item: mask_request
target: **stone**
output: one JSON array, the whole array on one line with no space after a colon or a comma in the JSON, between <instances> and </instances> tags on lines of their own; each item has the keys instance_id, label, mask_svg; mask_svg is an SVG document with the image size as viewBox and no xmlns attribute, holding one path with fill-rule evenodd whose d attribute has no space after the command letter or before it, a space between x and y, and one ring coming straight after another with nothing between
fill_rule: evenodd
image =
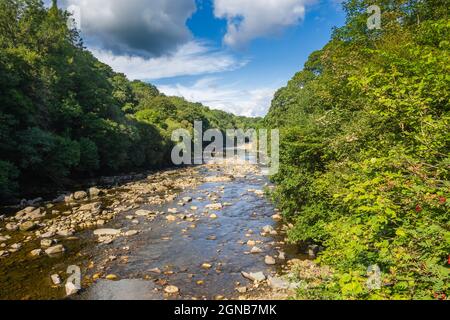
<instances>
[{"instance_id":1,"label":"stone","mask_svg":"<svg viewBox=\"0 0 450 320\"><path fill-rule=\"evenodd\" d=\"M49 239L42 239L40 243L42 248L48 248L52 246L53 242L53 240Z\"/></svg>"},{"instance_id":2,"label":"stone","mask_svg":"<svg viewBox=\"0 0 450 320\"><path fill-rule=\"evenodd\" d=\"M192 197L184 197L183 200L183 202L188 203L193 201Z\"/></svg>"},{"instance_id":3,"label":"stone","mask_svg":"<svg viewBox=\"0 0 450 320\"><path fill-rule=\"evenodd\" d=\"M249 247L253 247L256 246L256 241L252 240L249 240L247 243L247 244Z\"/></svg>"},{"instance_id":4,"label":"stone","mask_svg":"<svg viewBox=\"0 0 450 320\"><path fill-rule=\"evenodd\" d=\"M250 252L250 253L254 254L258 254L263 252L263 250L258 247L257 248L256 246L252 248Z\"/></svg>"},{"instance_id":5,"label":"stone","mask_svg":"<svg viewBox=\"0 0 450 320\"><path fill-rule=\"evenodd\" d=\"M2 250L0 250L0 257L5 257L9 255L8 251Z\"/></svg>"},{"instance_id":6,"label":"stone","mask_svg":"<svg viewBox=\"0 0 450 320\"><path fill-rule=\"evenodd\" d=\"M81 289L81 288L77 286L72 282L68 282L65 284L66 294L68 296L70 296L78 293Z\"/></svg>"},{"instance_id":7,"label":"stone","mask_svg":"<svg viewBox=\"0 0 450 320\"><path fill-rule=\"evenodd\" d=\"M51 279L54 285L60 285L61 283L61 279L59 275L57 274L53 274L52 276L51 274Z\"/></svg>"},{"instance_id":8,"label":"stone","mask_svg":"<svg viewBox=\"0 0 450 320\"><path fill-rule=\"evenodd\" d=\"M118 276L113 274L110 274L106 276L105 279L112 281L114 281L118 280Z\"/></svg>"},{"instance_id":9,"label":"stone","mask_svg":"<svg viewBox=\"0 0 450 320\"><path fill-rule=\"evenodd\" d=\"M176 208L170 208L172 209L168 209L168 213L175 214L179 213L178 212L178 209Z\"/></svg>"},{"instance_id":10,"label":"stone","mask_svg":"<svg viewBox=\"0 0 450 320\"><path fill-rule=\"evenodd\" d=\"M17 225L12 223L7 223L9 224L6 224L5 228L7 229L5 230L12 231L16 231L18 230L18 226Z\"/></svg>"},{"instance_id":11,"label":"stone","mask_svg":"<svg viewBox=\"0 0 450 320\"><path fill-rule=\"evenodd\" d=\"M268 265L274 265L276 264L276 260L274 258L270 256L266 256L265 259L265 263Z\"/></svg>"},{"instance_id":12,"label":"stone","mask_svg":"<svg viewBox=\"0 0 450 320\"><path fill-rule=\"evenodd\" d=\"M73 231L69 230L61 230L57 232L57 236L58 235L62 237L69 237L73 235L74 233Z\"/></svg>"},{"instance_id":13,"label":"stone","mask_svg":"<svg viewBox=\"0 0 450 320\"><path fill-rule=\"evenodd\" d=\"M84 191L78 191L73 194L73 198L76 200L82 200L88 197L87 193Z\"/></svg>"},{"instance_id":14,"label":"stone","mask_svg":"<svg viewBox=\"0 0 450 320\"><path fill-rule=\"evenodd\" d=\"M262 228L263 233L268 233L270 234L273 230L274 232L274 228L272 226L268 225Z\"/></svg>"},{"instance_id":15,"label":"stone","mask_svg":"<svg viewBox=\"0 0 450 320\"><path fill-rule=\"evenodd\" d=\"M236 288L236 290L237 292L242 294L247 292L248 288L247 290L247 287L240 287Z\"/></svg>"},{"instance_id":16,"label":"stone","mask_svg":"<svg viewBox=\"0 0 450 320\"><path fill-rule=\"evenodd\" d=\"M45 253L48 255L53 255L60 254L66 251L63 245L57 245L52 247L51 247L45 250Z\"/></svg>"},{"instance_id":17,"label":"stone","mask_svg":"<svg viewBox=\"0 0 450 320\"><path fill-rule=\"evenodd\" d=\"M91 187L93 188L89 188L88 192L90 197L93 198L94 198L100 195L101 191L101 190L95 187Z\"/></svg>"},{"instance_id":18,"label":"stone","mask_svg":"<svg viewBox=\"0 0 450 320\"><path fill-rule=\"evenodd\" d=\"M161 274L163 272L158 268L152 268L154 269L150 269L149 272L157 274Z\"/></svg>"},{"instance_id":19,"label":"stone","mask_svg":"<svg viewBox=\"0 0 450 320\"><path fill-rule=\"evenodd\" d=\"M137 215L135 216L148 216L152 214L152 212L147 210L137 210L135 214Z\"/></svg>"},{"instance_id":20,"label":"stone","mask_svg":"<svg viewBox=\"0 0 450 320\"><path fill-rule=\"evenodd\" d=\"M250 273L242 272L243 277L250 280L254 282L261 282L267 279L263 272Z\"/></svg>"},{"instance_id":21,"label":"stone","mask_svg":"<svg viewBox=\"0 0 450 320\"><path fill-rule=\"evenodd\" d=\"M211 214L210 217L212 219L216 219L219 217L215 214Z\"/></svg>"},{"instance_id":22,"label":"stone","mask_svg":"<svg viewBox=\"0 0 450 320\"><path fill-rule=\"evenodd\" d=\"M102 206L100 202L96 202L94 203L86 204L81 206L78 210L79 211L98 211L100 210Z\"/></svg>"},{"instance_id":23,"label":"stone","mask_svg":"<svg viewBox=\"0 0 450 320\"><path fill-rule=\"evenodd\" d=\"M286 260L286 254L284 252L280 251L279 252L278 259L281 260Z\"/></svg>"},{"instance_id":24,"label":"stone","mask_svg":"<svg viewBox=\"0 0 450 320\"><path fill-rule=\"evenodd\" d=\"M288 281L282 278L278 277L274 277L268 276L268 283L271 288L275 290L287 290L291 288L291 283Z\"/></svg>"},{"instance_id":25,"label":"stone","mask_svg":"<svg viewBox=\"0 0 450 320\"><path fill-rule=\"evenodd\" d=\"M120 235L121 231L122 230L116 229L98 229L94 231L94 235L101 237L102 236L116 236Z\"/></svg>"},{"instance_id":26,"label":"stone","mask_svg":"<svg viewBox=\"0 0 450 320\"><path fill-rule=\"evenodd\" d=\"M139 231L135 230L130 230L124 233L126 234L123 234L127 237L135 236L135 235L139 234Z\"/></svg>"},{"instance_id":27,"label":"stone","mask_svg":"<svg viewBox=\"0 0 450 320\"><path fill-rule=\"evenodd\" d=\"M19 226L20 231L26 232L31 231L37 228L37 224L31 221L28 221L23 223Z\"/></svg>"},{"instance_id":28,"label":"stone","mask_svg":"<svg viewBox=\"0 0 450 320\"><path fill-rule=\"evenodd\" d=\"M33 249L30 253L31 256L36 257L41 255L42 253L42 249L35 249L34 251Z\"/></svg>"},{"instance_id":29,"label":"stone","mask_svg":"<svg viewBox=\"0 0 450 320\"><path fill-rule=\"evenodd\" d=\"M217 211L222 209L223 207L224 206L220 203L216 203L214 204L210 204L204 207L207 209L210 210L215 210Z\"/></svg>"},{"instance_id":30,"label":"stone","mask_svg":"<svg viewBox=\"0 0 450 320\"><path fill-rule=\"evenodd\" d=\"M164 290L165 293L173 295L174 294L178 294L179 292L179 288L175 286L171 285L172 286L167 286Z\"/></svg>"},{"instance_id":31,"label":"stone","mask_svg":"<svg viewBox=\"0 0 450 320\"><path fill-rule=\"evenodd\" d=\"M45 233L40 235L40 238L44 239L53 237L54 235L55 237L55 233L53 231L49 231Z\"/></svg>"},{"instance_id":32,"label":"stone","mask_svg":"<svg viewBox=\"0 0 450 320\"><path fill-rule=\"evenodd\" d=\"M166 218L167 221L172 222L176 221L177 219L177 217L173 215L168 215Z\"/></svg>"},{"instance_id":33,"label":"stone","mask_svg":"<svg viewBox=\"0 0 450 320\"><path fill-rule=\"evenodd\" d=\"M280 221L282 220L282 216L280 214L276 214L272 216L272 219L275 221Z\"/></svg>"},{"instance_id":34,"label":"stone","mask_svg":"<svg viewBox=\"0 0 450 320\"><path fill-rule=\"evenodd\" d=\"M211 269L212 267L212 265L208 263L203 263L201 267L203 269Z\"/></svg>"},{"instance_id":35,"label":"stone","mask_svg":"<svg viewBox=\"0 0 450 320\"><path fill-rule=\"evenodd\" d=\"M22 219L24 216L35 210L35 208L33 207L27 207L22 210L16 213L15 218L18 220Z\"/></svg>"}]
</instances>

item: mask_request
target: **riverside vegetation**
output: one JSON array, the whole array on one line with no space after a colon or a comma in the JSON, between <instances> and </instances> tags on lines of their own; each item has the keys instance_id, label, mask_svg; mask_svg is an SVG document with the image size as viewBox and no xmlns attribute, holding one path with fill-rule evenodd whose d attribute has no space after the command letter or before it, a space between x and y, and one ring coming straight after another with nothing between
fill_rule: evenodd
<instances>
[{"instance_id":1,"label":"riverside vegetation","mask_svg":"<svg viewBox=\"0 0 450 320\"><path fill-rule=\"evenodd\" d=\"M258 121L207 108L199 103L190 103L181 98L164 96L153 85L137 81L130 81L122 74L116 73L108 66L100 62L85 48L77 31L67 27L68 14L54 7L47 9L40 0L5 0L0 3L0 200L4 201L25 193L42 192L43 187L65 186L71 179L160 167L170 165L170 154L173 144L170 139L172 131L179 128L192 129L194 120L203 121L205 128L244 128Z\"/></svg>"},{"instance_id":2,"label":"riverside vegetation","mask_svg":"<svg viewBox=\"0 0 450 320\"><path fill-rule=\"evenodd\" d=\"M323 247L317 261L334 269L333 276L306 282L298 292L300 297L326 299L446 299L450 293L449 285L450 241L449 221L450 112L449 98L450 78L449 71L450 27L448 2L439 0L419 1L388 0L376 2L382 9L382 30L368 31L366 23L369 16L365 11L374 2L362 0L348 0L343 4L348 16L346 25L335 30L332 39L323 49L312 54L301 72L297 73L287 86L277 92L270 111L265 121L268 126L281 127L281 168L274 180L278 185L274 198L286 217L296 223L290 234L291 242L310 241ZM366 285L368 268L376 264L381 270L382 285L380 290L370 290Z\"/></svg>"}]
</instances>

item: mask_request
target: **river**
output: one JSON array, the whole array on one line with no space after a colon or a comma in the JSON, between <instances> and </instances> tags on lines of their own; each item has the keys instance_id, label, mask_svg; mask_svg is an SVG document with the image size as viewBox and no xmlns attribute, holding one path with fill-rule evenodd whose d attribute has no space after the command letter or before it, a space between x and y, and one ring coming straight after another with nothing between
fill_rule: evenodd
<instances>
[{"instance_id":1,"label":"river","mask_svg":"<svg viewBox=\"0 0 450 320\"><path fill-rule=\"evenodd\" d=\"M300 255L298 246L289 246L284 241L286 227L272 218L277 211L262 191L271 189L270 183L257 166L245 164L226 167L217 165L205 165L168 171L151 176L143 180L105 190L98 198L60 207L51 205L46 208L52 212L44 218L60 219L57 213L84 204L100 202L118 212L111 220L101 227L122 231L122 235L100 243L93 231L100 227L91 226L77 232L73 235L55 237L59 244L63 244L66 250L63 254L52 256L43 254L31 258L29 252L39 247L40 238L29 232L7 232L2 225L0 236L10 236L3 246L4 250L14 243L22 245L19 250L0 258L0 299L62 299L66 297L64 283L67 277L66 270L69 265L76 265L81 267L83 290L70 299L228 299L262 297L269 293L267 284L256 285L244 277L242 273L263 272L265 276L275 276L281 273L289 259L306 257ZM161 179L173 181L189 181L180 187L177 183L158 197L165 201L153 201L156 194L140 191L148 185L160 185ZM59 274L62 284L52 284L51 274ZM174 285L178 290L177 294L167 294L164 289ZM273 227L273 231L264 233L263 228ZM117 210L125 200L128 207ZM131 231L132 235L122 236L125 231ZM111 275L115 281L106 280L107 275ZM142 210L153 213L149 215L142 214ZM269 265L266 256L273 260Z\"/></svg>"}]
</instances>

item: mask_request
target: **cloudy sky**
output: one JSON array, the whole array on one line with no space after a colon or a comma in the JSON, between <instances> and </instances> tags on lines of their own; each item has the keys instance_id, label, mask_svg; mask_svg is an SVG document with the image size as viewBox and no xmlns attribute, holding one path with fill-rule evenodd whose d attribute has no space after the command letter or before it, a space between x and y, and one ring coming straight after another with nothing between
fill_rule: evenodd
<instances>
[{"instance_id":1,"label":"cloudy sky","mask_svg":"<svg viewBox=\"0 0 450 320\"><path fill-rule=\"evenodd\" d=\"M320 48L329 40L332 27L343 25L344 15L337 0L120 0L59 0L59 5L76 12L85 44L99 59L130 78L152 82L165 94L182 96L191 101L200 102L211 107L247 116L262 116L266 114L275 91L286 83L301 68L311 52Z\"/></svg>"}]
</instances>

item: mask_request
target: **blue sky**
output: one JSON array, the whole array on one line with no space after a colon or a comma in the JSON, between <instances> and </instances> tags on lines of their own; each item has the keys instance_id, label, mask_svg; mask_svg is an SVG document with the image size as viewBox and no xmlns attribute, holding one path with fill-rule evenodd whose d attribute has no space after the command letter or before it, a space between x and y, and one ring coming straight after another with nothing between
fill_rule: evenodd
<instances>
[{"instance_id":1,"label":"blue sky","mask_svg":"<svg viewBox=\"0 0 450 320\"><path fill-rule=\"evenodd\" d=\"M342 26L345 17L338 0L120 0L61 0L60 5L76 12L85 44L99 59L110 65L117 71L125 73L130 79L139 79L153 83L165 94L182 96L191 101L200 102L211 107L247 116L262 116L266 114L275 91L286 83L303 65L312 52L321 48L329 41L333 26Z\"/></svg>"}]
</instances>

